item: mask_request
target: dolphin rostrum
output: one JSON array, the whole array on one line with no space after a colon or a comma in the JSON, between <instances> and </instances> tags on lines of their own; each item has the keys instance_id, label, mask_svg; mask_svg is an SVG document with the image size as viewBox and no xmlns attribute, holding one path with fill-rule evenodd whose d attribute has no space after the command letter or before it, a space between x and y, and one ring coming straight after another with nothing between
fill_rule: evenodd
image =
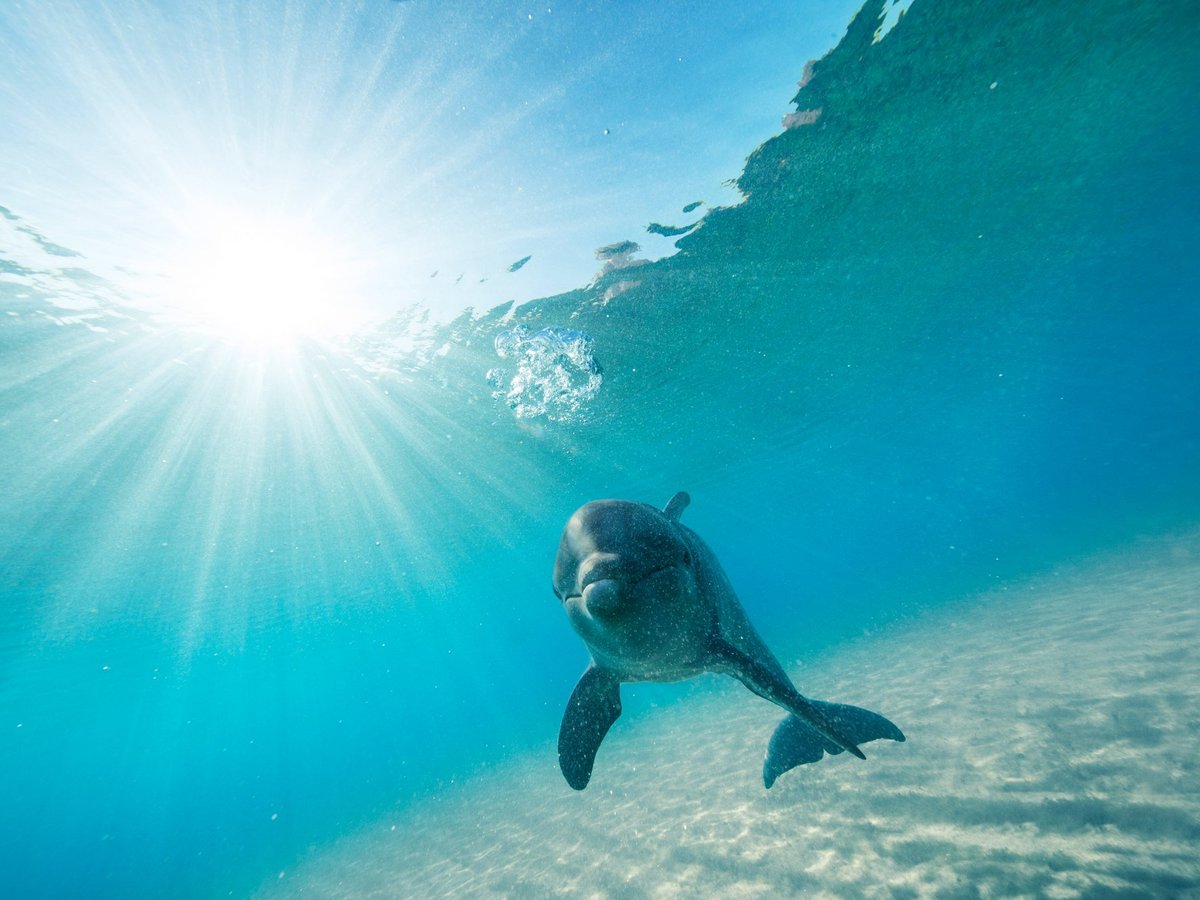
<instances>
[{"instance_id":1,"label":"dolphin rostrum","mask_svg":"<svg viewBox=\"0 0 1200 900\"><path fill-rule=\"evenodd\" d=\"M763 768L763 784L769 789L779 775L796 766L844 751L865 759L858 745L881 737L904 742L903 732L883 716L857 707L808 699L798 692L785 671L755 631L714 554L697 534L678 521L691 498L679 491L662 511L643 503L621 500L597 500L580 507L566 523L555 562L553 585L573 628L582 637L593 658L569 698L559 733L558 750L560 766L569 785L579 791L588 785L599 746L621 711L619 683L642 681L672 682L707 672L727 673L789 713L772 735Z\"/></svg>"}]
</instances>

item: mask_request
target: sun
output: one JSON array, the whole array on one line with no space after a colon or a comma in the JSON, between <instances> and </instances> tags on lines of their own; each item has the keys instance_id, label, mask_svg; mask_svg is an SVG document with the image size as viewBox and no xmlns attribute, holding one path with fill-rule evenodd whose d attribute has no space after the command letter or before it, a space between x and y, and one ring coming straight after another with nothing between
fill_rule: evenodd
<instances>
[{"instance_id":1,"label":"sun","mask_svg":"<svg viewBox=\"0 0 1200 900\"><path fill-rule=\"evenodd\" d=\"M346 329L348 321L340 312L351 298L357 267L336 239L306 218L203 204L189 211L183 220L179 242L166 268L165 301L187 319L238 343L270 347L289 347L301 338L330 336Z\"/></svg>"}]
</instances>

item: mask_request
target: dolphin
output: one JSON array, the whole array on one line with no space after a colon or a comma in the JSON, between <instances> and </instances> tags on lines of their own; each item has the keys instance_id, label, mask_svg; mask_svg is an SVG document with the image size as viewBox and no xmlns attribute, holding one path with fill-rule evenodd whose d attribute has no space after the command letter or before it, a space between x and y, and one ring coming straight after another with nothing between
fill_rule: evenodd
<instances>
[{"instance_id":1,"label":"dolphin","mask_svg":"<svg viewBox=\"0 0 1200 900\"><path fill-rule=\"evenodd\" d=\"M645 503L611 499L592 501L577 509L565 526L554 565L553 586L572 626L590 651L591 660L570 696L560 728L558 743L559 766L570 787L581 791L588 785L599 746L621 712L620 683L641 681L672 682L709 672L731 675L755 693L788 711L769 742L762 775L766 789L788 769L845 751L865 760L858 745L876 739L906 740L899 728L881 715L858 707L809 699L801 695L752 626L718 560L702 539L678 520L690 501L688 493L678 492L661 511Z\"/></svg>"}]
</instances>

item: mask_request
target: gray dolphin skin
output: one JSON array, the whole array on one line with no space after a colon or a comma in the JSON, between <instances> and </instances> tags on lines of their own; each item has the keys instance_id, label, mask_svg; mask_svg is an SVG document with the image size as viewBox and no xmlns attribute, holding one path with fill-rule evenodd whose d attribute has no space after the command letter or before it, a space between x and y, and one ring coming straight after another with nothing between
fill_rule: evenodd
<instances>
[{"instance_id":1,"label":"gray dolphin skin","mask_svg":"<svg viewBox=\"0 0 1200 900\"><path fill-rule=\"evenodd\" d=\"M858 745L876 739L906 740L900 729L881 715L858 707L812 700L801 695L751 625L717 558L698 535L678 520L691 498L679 491L661 511L647 504L623 500L600 500L587 503L574 513L564 529L554 566L553 585L571 624L589 649L592 659L571 695L560 728L558 750L561 771L572 789L582 790L588 785L599 746L621 712L620 683L641 681L672 682L711 672L734 676L753 692L789 712L770 740L763 768L763 784L769 789L780 775L796 766L846 751L865 760Z\"/></svg>"}]
</instances>

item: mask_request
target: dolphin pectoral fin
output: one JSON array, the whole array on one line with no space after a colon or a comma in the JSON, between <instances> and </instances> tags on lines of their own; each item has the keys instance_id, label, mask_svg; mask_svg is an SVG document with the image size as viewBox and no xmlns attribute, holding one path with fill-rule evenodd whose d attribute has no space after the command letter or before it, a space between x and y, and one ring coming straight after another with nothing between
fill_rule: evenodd
<instances>
[{"instance_id":1,"label":"dolphin pectoral fin","mask_svg":"<svg viewBox=\"0 0 1200 900\"><path fill-rule=\"evenodd\" d=\"M828 720L820 707L801 695L789 681L766 665L733 646L720 637L709 640L709 649L712 660L721 670L727 672L742 681L751 691L783 708L801 719L835 745L861 759L866 759L855 741L845 735L836 724Z\"/></svg>"},{"instance_id":2,"label":"dolphin pectoral fin","mask_svg":"<svg viewBox=\"0 0 1200 900\"><path fill-rule=\"evenodd\" d=\"M568 784L576 790L583 790L589 782L598 749L606 734L621 712L619 681L613 674L592 664L583 674L572 693L563 716L558 741L558 752L560 767Z\"/></svg>"},{"instance_id":3,"label":"dolphin pectoral fin","mask_svg":"<svg viewBox=\"0 0 1200 900\"><path fill-rule=\"evenodd\" d=\"M679 491L667 503L663 510L663 514L669 519L677 521L690 503L690 497L687 492Z\"/></svg>"},{"instance_id":4,"label":"dolphin pectoral fin","mask_svg":"<svg viewBox=\"0 0 1200 900\"><path fill-rule=\"evenodd\" d=\"M799 716L789 715L777 727L770 741L763 767L763 785L769 789L780 775L799 765L820 761L825 753L832 755L841 753L843 748L832 742ZM857 744L885 738L900 742L905 741L905 736L896 725L881 715L865 709L852 706L821 701L808 701L827 721L832 723L850 740Z\"/></svg>"}]
</instances>

